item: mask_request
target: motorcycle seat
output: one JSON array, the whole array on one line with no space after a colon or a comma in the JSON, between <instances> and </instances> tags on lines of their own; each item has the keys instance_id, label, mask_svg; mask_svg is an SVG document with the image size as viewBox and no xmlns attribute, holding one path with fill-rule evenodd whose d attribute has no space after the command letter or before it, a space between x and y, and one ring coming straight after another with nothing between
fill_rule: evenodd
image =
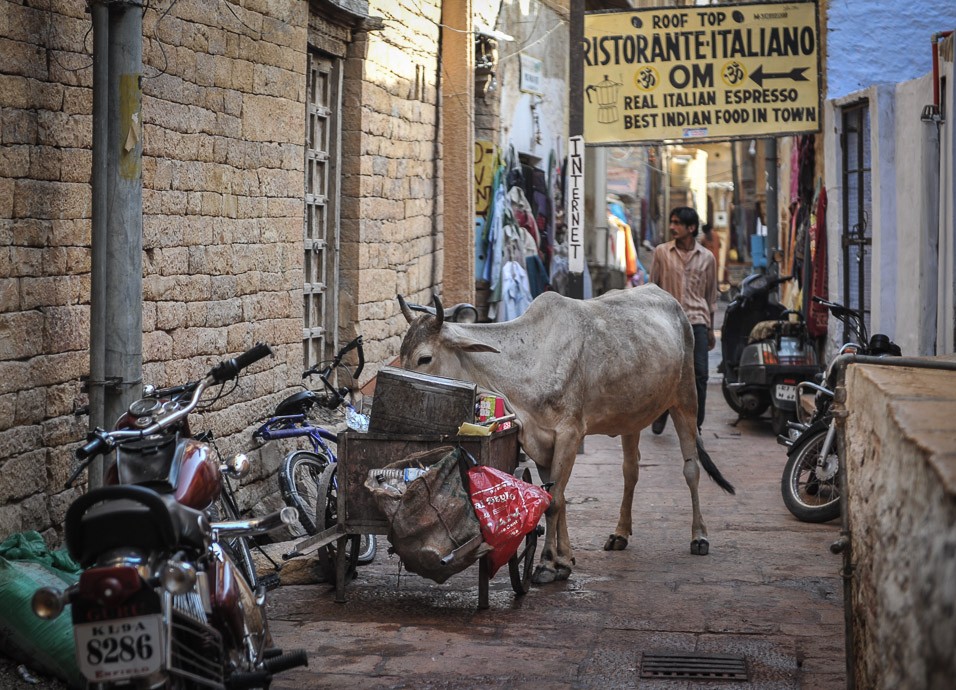
<instances>
[{"instance_id":1,"label":"motorcycle seat","mask_svg":"<svg viewBox=\"0 0 956 690\"><path fill-rule=\"evenodd\" d=\"M210 528L206 515L176 502L172 495L162 495L148 488L135 485L119 485L97 488L78 498L68 509L65 520L65 539L70 555L84 567L88 567L100 553L113 549L128 548L169 551L178 548L204 549L210 537Z\"/></svg>"}]
</instances>

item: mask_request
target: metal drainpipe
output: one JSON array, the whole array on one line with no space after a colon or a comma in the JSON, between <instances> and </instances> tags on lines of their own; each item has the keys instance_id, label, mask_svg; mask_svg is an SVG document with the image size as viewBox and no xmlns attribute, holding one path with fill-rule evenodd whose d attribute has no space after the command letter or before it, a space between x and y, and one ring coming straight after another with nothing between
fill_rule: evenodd
<instances>
[{"instance_id":1,"label":"metal drainpipe","mask_svg":"<svg viewBox=\"0 0 956 690\"><path fill-rule=\"evenodd\" d=\"M837 380L832 410L834 421L837 427L838 456L845 459L845 429L848 412L846 405L846 370L849 364L869 364L873 365L956 371L956 361L941 361L909 357L880 357L850 354L844 354L836 358L833 364L835 368ZM841 474L841 533L839 539L831 545L830 550L835 554L843 554L843 564L841 575L843 581L846 657L846 687L852 689L856 688L854 661L856 654L852 620L852 582L855 566L853 561L850 517L848 509L848 484L845 460L843 460L844 470Z\"/></svg>"}]
</instances>

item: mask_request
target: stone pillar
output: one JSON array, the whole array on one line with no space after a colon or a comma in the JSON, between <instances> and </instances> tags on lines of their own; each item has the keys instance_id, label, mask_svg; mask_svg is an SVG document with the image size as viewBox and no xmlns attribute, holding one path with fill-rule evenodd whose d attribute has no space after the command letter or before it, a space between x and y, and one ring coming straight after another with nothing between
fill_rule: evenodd
<instances>
[{"instance_id":1,"label":"stone pillar","mask_svg":"<svg viewBox=\"0 0 956 690\"><path fill-rule=\"evenodd\" d=\"M444 241L442 281L444 302L446 306L459 302L474 302L474 228L475 220L473 182L474 172L474 76L474 35L472 29L472 0L450 0L442 3L441 94L442 196Z\"/></svg>"}]
</instances>

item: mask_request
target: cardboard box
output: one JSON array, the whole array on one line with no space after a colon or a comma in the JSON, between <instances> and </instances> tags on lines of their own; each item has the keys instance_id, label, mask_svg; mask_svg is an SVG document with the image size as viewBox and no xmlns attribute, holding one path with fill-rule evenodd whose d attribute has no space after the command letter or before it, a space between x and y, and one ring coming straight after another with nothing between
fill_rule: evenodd
<instances>
[{"instance_id":1,"label":"cardboard box","mask_svg":"<svg viewBox=\"0 0 956 690\"><path fill-rule=\"evenodd\" d=\"M424 374L403 369L386 366L379 371L370 416L369 431L375 433L400 434L455 434L462 423L475 421L475 401L477 388L474 383Z\"/></svg>"}]
</instances>

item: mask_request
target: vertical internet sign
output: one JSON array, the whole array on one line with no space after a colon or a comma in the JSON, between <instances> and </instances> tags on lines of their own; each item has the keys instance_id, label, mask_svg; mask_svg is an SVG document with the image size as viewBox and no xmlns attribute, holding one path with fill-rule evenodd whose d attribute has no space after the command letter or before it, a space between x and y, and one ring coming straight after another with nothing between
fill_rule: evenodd
<instances>
[{"instance_id":1,"label":"vertical internet sign","mask_svg":"<svg viewBox=\"0 0 956 690\"><path fill-rule=\"evenodd\" d=\"M567 194L566 205L566 212L568 239L568 251L569 273L584 273L584 253L583 232L585 195L584 158L585 145L583 135L569 137L569 144L568 167L566 177Z\"/></svg>"}]
</instances>

